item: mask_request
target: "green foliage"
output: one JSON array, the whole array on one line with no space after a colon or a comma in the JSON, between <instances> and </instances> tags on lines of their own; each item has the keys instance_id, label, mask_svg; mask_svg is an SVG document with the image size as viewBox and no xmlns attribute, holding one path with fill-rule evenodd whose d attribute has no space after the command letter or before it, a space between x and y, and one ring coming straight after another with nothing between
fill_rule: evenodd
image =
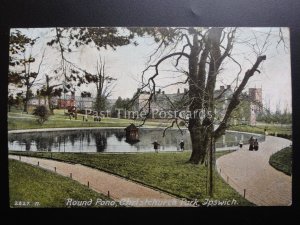
<instances>
[{"instance_id":1,"label":"green foliage","mask_svg":"<svg viewBox=\"0 0 300 225\"><path fill-rule=\"evenodd\" d=\"M286 136L292 135L292 130L291 126L282 126L269 124L267 125L256 125L258 126L243 125L231 126L230 129L231 130L246 132L253 133L263 134L265 133L265 129L267 129L268 134L275 134L276 131L277 135L288 135Z\"/></svg>"},{"instance_id":2,"label":"green foliage","mask_svg":"<svg viewBox=\"0 0 300 225\"><path fill-rule=\"evenodd\" d=\"M107 98L105 96L101 95L97 95L96 98L96 100L94 104L94 109L99 112L102 111L104 111L107 107Z\"/></svg>"},{"instance_id":3,"label":"green foliage","mask_svg":"<svg viewBox=\"0 0 300 225\"><path fill-rule=\"evenodd\" d=\"M132 104L132 100L128 98L123 99L119 96L115 103L112 107L112 115L113 117L117 117L118 112L117 109L126 110L132 110L133 108ZM121 116L123 113L123 111L120 111Z\"/></svg>"},{"instance_id":4,"label":"green foliage","mask_svg":"<svg viewBox=\"0 0 300 225\"><path fill-rule=\"evenodd\" d=\"M34 167L14 160L9 160L9 187L10 207L23 207L15 205L15 203L21 201L26 202L30 202L30 205L24 207L66 207L66 200L70 198L82 201L92 199L94 203L98 198L104 200L109 200L108 198L89 189L85 186L80 184L77 182L70 179L39 168ZM39 202L40 206L34 206L34 202Z\"/></svg>"},{"instance_id":5,"label":"green foliage","mask_svg":"<svg viewBox=\"0 0 300 225\"><path fill-rule=\"evenodd\" d=\"M244 99L243 99L237 107L232 113L231 116L232 118L236 118L239 121L241 121L244 117L245 121L249 121L250 117L250 102Z\"/></svg>"},{"instance_id":6,"label":"green foliage","mask_svg":"<svg viewBox=\"0 0 300 225\"><path fill-rule=\"evenodd\" d=\"M10 65L8 76L8 82L18 88L26 87L26 91L24 101L24 112L28 112L27 105L30 98L31 93L31 89L36 80L39 73L42 61L44 57L44 52L41 61L38 67L37 71L32 71L33 66L30 66L36 62L35 58L31 54L33 46L38 38L32 39L23 34L19 30L15 30L17 31L12 32L10 38L10 44L9 51L10 49L9 60L9 67Z\"/></svg>"},{"instance_id":7,"label":"green foliage","mask_svg":"<svg viewBox=\"0 0 300 225\"><path fill-rule=\"evenodd\" d=\"M292 122L292 113L288 112L286 110L283 112L277 111L273 113L269 111L265 111L265 112L259 115L258 114L257 121L262 121L268 123L274 123L287 124L291 124Z\"/></svg>"},{"instance_id":8,"label":"green foliage","mask_svg":"<svg viewBox=\"0 0 300 225\"><path fill-rule=\"evenodd\" d=\"M292 149L291 147L287 147L277 152L270 157L269 162L271 166L272 166L276 169L283 172L284 173L291 176L292 172Z\"/></svg>"},{"instance_id":9,"label":"green foliage","mask_svg":"<svg viewBox=\"0 0 300 225\"><path fill-rule=\"evenodd\" d=\"M61 95L63 91L63 89L61 88L54 89L54 88L50 86L49 88L48 86L48 88L44 85L41 90L37 90L37 96L42 96L46 97L48 96L52 97L57 96L61 96Z\"/></svg>"},{"instance_id":10,"label":"green foliage","mask_svg":"<svg viewBox=\"0 0 300 225\"><path fill-rule=\"evenodd\" d=\"M46 106L42 105L41 105L39 106L38 106L34 109L32 114L36 116L37 118L38 123L41 125L46 121L48 120L50 113L49 115L49 111Z\"/></svg>"},{"instance_id":11,"label":"green foliage","mask_svg":"<svg viewBox=\"0 0 300 225\"><path fill-rule=\"evenodd\" d=\"M114 27L91 27L87 28L81 27L72 27L70 28L56 28L56 37L47 43L50 47L51 46L59 45L59 41L62 39L67 39L69 44L63 47L63 51L68 52L72 52L73 48L77 48L83 45L95 44L98 50L102 47L106 49L109 47L115 50L116 47L130 44L133 36L128 33L127 35L120 35L118 28Z\"/></svg>"},{"instance_id":12,"label":"green foliage","mask_svg":"<svg viewBox=\"0 0 300 225\"><path fill-rule=\"evenodd\" d=\"M33 46L35 44L36 40L37 39L32 39L23 34L18 30L14 31L12 31L10 35L9 52L10 52L9 61L9 65L12 66L20 65L22 61L20 58L16 57L18 55L25 52L27 47L29 46ZM35 59L31 58L31 61Z\"/></svg>"},{"instance_id":13,"label":"green foliage","mask_svg":"<svg viewBox=\"0 0 300 225\"><path fill-rule=\"evenodd\" d=\"M131 103L131 99L127 98L123 99L119 96L115 103L113 107L116 109L117 108L129 110L132 108L130 104Z\"/></svg>"},{"instance_id":14,"label":"green foliage","mask_svg":"<svg viewBox=\"0 0 300 225\"><path fill-rule=\"evenodd\" d=\"M287 139L292 140L292 135L290 134L286 134L278 133L274 134L276 133L269 133L269 135L275 136Z\"/></svg>"},{"instance_id":15,"label":"green foliage","mask_svg":"<svg viewBox=\"0 0 300 225\"><path fill-rule=\"evenodd\" d=\"M30 55L29 57L25 58L24 57L24 53L35 44L37 38L35 39L30 38L23 34L18 30L15 31L11 32L10 36L9 55L9 62L10 68L8 76L8 82L14 84L18 85L18 87L23 87L21 86L26 85L25 82L31 78L35 79L38 74L35 72L27 71L22 68L25 66L35 62L35 58L34 58ZM12 69L16 67L21 65L22 69L14 70Z\"/></svg>"},{"instance_id":16,"label":"green foliage","mask_svg":"<svg viewBox=\"0 0 300 225\"><path fill-rule=\"evenodd\" d=\"M81 92L81 96L82 98L87 97L91 97L91 93L86 91L82 91L84 92Z\"/></svg>"},{"instance_id":17,"label":"green foliage","mask_svg":"<svg viewBox=\"0 0 300 225\"><path fill-rule=\"evenodd\" d=\"M12 94L11 93L8 97L8 104L9 106L16 105L16 100Z\"/></svg>"},{"instance_id":18,"label":"green foliage","mask_svg":"<svg viewBox=\"0 0 300 225\"><path fill-rule=\"evenodd\" d=\"M23 104L25 99L23 95L23 93L17 93L15 97L13 94L11 94L9 95L8 100L8 105L10 110L13 105L15 108L19 108L19 109L23 107Z\"/></svg>"}]
</instances>

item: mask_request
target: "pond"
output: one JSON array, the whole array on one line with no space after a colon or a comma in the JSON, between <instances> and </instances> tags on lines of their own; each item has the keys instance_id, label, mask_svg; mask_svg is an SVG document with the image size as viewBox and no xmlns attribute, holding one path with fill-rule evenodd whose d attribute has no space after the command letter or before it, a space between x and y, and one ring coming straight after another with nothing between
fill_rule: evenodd
<instances>
[{"instance_id":1,"label":"pond","mask_svg":"<svg viewBox=\"0 0 300 225\"><path fill-rule=\"evenodd\" d=\"M32 132L22 133L10 133L8 136L8 149L16 151L40 151L63 152L106 152L110 153L129 152L152 152L154 151L152 143L156 140L160 144L159 151L179 151L179 144L181 140L184 140L185 145L184 149L189 150L191 149L191 143L188 130L183 130L183 133L176 129L171 129L167 131L165 137L163 137L163 129L159 128L150 128L152 129L142 128L139 129L139 142L135 143L127 143L124 129L95 129L77 130L55 131ZM237 146L241 139L245 144L252 135L245 133L240 133L227 131L216 143L216 147L217 151L223 148ZM254 135L254 139L258 137L259 141L263 141L264 136Z\"/></svg>"}]
</instances>

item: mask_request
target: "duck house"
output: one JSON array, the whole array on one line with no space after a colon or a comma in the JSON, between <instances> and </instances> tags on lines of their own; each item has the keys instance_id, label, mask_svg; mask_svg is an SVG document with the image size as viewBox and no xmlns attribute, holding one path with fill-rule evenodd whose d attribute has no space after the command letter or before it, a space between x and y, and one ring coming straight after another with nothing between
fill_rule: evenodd
<instances>
[{"instance_id":1,"label":"duck house","mask_svg":"<svg viewBox=\"0 0 300 225\"><path fill-rule=\"evenodd\" d=\"M139 130L134 124L130 124L129 126L124 129L126 133L126 142L130 143L134 143L139 141Z\"/></svg>"}]
</instances>

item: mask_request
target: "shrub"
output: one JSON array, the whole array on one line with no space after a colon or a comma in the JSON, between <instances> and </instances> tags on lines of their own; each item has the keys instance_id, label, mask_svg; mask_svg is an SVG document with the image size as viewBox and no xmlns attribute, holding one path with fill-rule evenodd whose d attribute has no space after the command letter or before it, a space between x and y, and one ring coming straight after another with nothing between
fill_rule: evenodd
<instances>
[{"instance_id":1,"label":"shrub","mask_svg":"<svg viewBox=\"0 0 300 225\"><path fill-rule=\"evenodd\" d=\"M292 140L292 135L288 134L283 134L279 133L278 132L277 137L279 137L287 139ZM275 136L275 133L270 133L271 136Z\"/></svg>"},{"instance_id":2,"label":"shrub","mask_svg":"<svg viewBox=\"0 0 300 225\"><path fill-rule=\"evenodd\" d=\"M185 122L184 121L180 121L179 124L179 126L184 126L185 124Z\"/></svg>"},{"instance_id":3,"label":"shrub","mask_svg":"<svg viewBox=\"0 0 300 225\"><path fill-rule=\"evenodd\" d=\"M38 123L42 125L44 122L48 120L49 114L49 110L45 107L47 106L42 105L41 106L37 106L33 111L33 116L34 114L37 118Z\"/></svg>"},{"instance_id":4,"label":"shrub","mask_svg":"<svg viewBox=\"0 0 300 225\"><path fill-rule=\"evenodd\" d=\"M292 145L291 147L287 147L277 152L271 156L269 160L269 164L276 169L283 172L284 173L291 176L292 172Z\"/></svg>"}]
</instances>

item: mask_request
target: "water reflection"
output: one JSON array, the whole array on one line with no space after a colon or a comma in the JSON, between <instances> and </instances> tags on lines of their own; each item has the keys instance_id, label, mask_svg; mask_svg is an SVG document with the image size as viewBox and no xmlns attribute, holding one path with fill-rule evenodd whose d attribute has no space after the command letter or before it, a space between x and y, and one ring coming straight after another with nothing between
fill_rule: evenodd
<instances>
[{"instance_id":1,"label":"water reflection","mask_svg":"<svg viewBox=\"0 0 300 225\"><path fill-rule=\"evenodd\" d=\"M187 130L183 130L183 135L177 130L169 130L164 138L162 135L162 129L140 129L140 141L136 143L127 143L125 133L123 129L102 129L100 130L85 130L67 131L35 132L29 133L9 134L8 139L8 146L10 150L25 151L41 151L64 152L147 152L154 151L152 143L157 140L160 145L159 151L178 151L181 139L183 139L185 143L185 149L191 149L191 143L189 133ZM217 140L216 147L217 149L226 147L237 146L239 141L243 140L245 144L252 135L250 134L242 134L234 132L226 132L226 135ZM254 136L260 140L258 141L263 141L264 136Z\"/></svg>"}]
</instances>

